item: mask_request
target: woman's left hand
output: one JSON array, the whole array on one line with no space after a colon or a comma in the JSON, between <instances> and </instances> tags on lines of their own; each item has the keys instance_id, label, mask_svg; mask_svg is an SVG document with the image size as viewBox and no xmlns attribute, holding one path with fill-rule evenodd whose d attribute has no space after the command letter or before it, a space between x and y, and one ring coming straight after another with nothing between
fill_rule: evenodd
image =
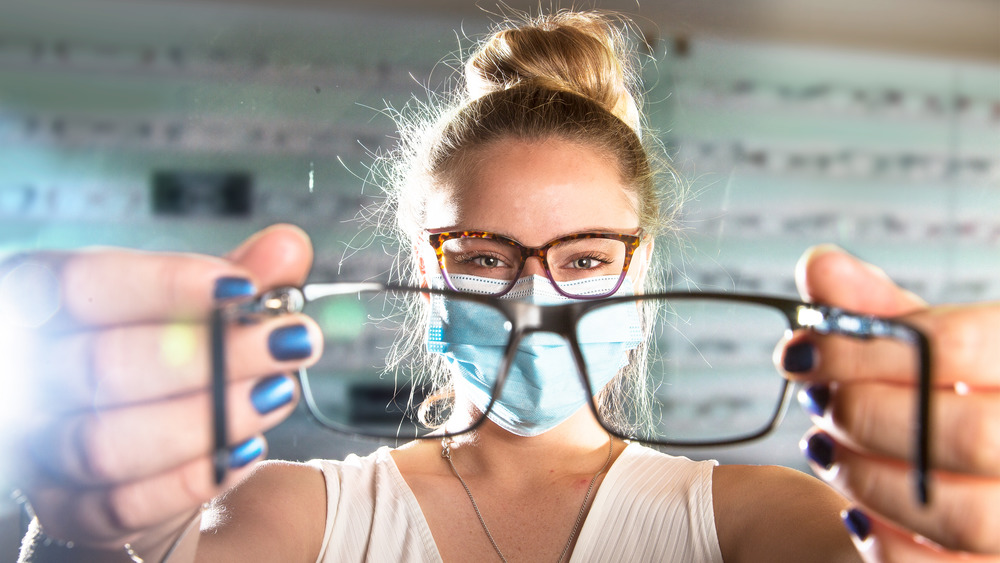
<instances>
[{"instance_id":1,"label":"woman's left hand","mask_svg":"<svg viewBox=\"0 0 1000 563\"><path fill-rule=\"evenodd\" d=\"M831 246L813 248L801 259L796 278L804 299L862 313L899 318L922 330L930 339L932 359L931 467L928 505L919 503L912 466L918 377L914 352L899 343L883 339L863 341L844 337L799 333L784 347L782 361L787 377L806 384L801 397L816 426L802 442L817 473L854 502L857 508L845 513L845 523L867 561L1000 561L1000 308L1000 303L929 307L917 297L893 284L883 272Z\"/></svg>"}]
</instances>

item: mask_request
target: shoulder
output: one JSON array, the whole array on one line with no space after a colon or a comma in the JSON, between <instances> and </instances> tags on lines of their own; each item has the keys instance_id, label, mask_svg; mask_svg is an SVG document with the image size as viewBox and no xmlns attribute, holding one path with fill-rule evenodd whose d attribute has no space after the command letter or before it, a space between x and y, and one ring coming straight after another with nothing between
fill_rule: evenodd
<instances>
[{"instance_id":1,"label":"shoulder","mask_svg":"<svg viewBox=\"0 0 1000 563\"><path fill-rule=\"evenodd\" d=\"M610 470L603 486L615 494L633 496L653 505L676 505L675 509L687 512L698 511L702 518L712 519L713 470L718 463L714 461L697 461L681 456L674 456L633 442L623 451Z\"/></svg>"},{"instance_id":2,"label":"shoulder","mask_svg":"<svg viewBox=\"0 0 1000 563\"><path fill-rule=\"evenodd\" d=\"M673 456L632 442L613 464L600 488L580 535L576 552L585 553L588 560L632 560L721 561L715 527L712 500L712 488L714 461L695 461L685 457Z\"/></svg>"},{"instance_id":3,"label":"shoulder","mask_svg":"<svg viewBox=\"0 0 1000 563\"><path fill-rule=\"evenodd\" d=\"M719 541L726 561L765 561L778 560L811 561L859 561L858 556L840 519L839 513L849 504L842 496L816 478L790 468L775 466L723 465L715 468L713 479L713 502Z\"/></svg>"},{"instance_id":4,"label":"shoulder","mask_svg":"<svg viewBox=\"0 0 1000 563\"><path fill-rule=\"evenodd\" d=\"M636 443L632 443L623 452L616 463L617 468L631 476L638 474L646 474L664 482L674 482L679 486L690 486L699 482L711 484L713 470L718 463L714 461L696 461L686 457L670 455L649 447Z\"/></svg>"},{"instance_id":5,"label":"shoulder","mask_svg":"<svg viewBox=\"0 0 1000 563\"><path fill-rule=\"evenodd\" d=\"M674 456L634 443L628 446L612 467L601 487L604 497L610 501L611 510L620 516L628 514L630 519L647 522L659 528L670 528L673 534L684 536L715 536L712 497L714 461L695 461L686 457ZM623 504L620 499L629 499Z\"/></svg>"},{"instance_id":6,"label":"shoulder","mask_svg":"<svg viewBox=\"0 0 1000 563\"><path fill-rule=\"evenodd\" d=\"M315 561L322 545L326 508L326 490L323 474L317 465L276 461L267 461L257 465L245 479L214 501L203 522L201 539L199 543L199 560L218 561L239 560L243 557L269 559L268 554L285 561ZM273 530L282 530L276 535Z\"/></svg>"}]
</instances>

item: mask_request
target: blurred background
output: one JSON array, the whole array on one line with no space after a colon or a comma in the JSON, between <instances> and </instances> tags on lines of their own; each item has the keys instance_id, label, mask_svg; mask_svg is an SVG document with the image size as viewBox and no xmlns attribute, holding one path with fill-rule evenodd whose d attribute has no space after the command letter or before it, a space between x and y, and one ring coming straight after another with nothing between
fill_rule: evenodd
<instances>
[{"instance_id":1,"label":"blurred background","mask_svg":"<svg viewBox=\"0 0 1000 563\"><path fill-rule=\"evenodd\" d=\"M365 182L373 154L393 147L394 122L384 110L427 98L451 78L456 56L487 30L497 6L460 0L405 1L235 0L216 1L0 0L0 253L29 249L111 245L220 254L262 226L284 220L307 229L318 248L313 280L385 278L393 253L359 217L359 210L381 203L378 186ZM682 213L683 237L671 250L673 287L795 295L792 268L809 245L830 241L884 267L890 275L934 303L1000 297L1000 6L996 0L678 0L642 3L619 0L577 3L634 15L650 62L643 71L650 123L692 189ZM364 453L378 445L333 436L298 414L270 434L271 457L301 459ZM796 442L808 425L795 407L777 435L751 446L685 454L739 463L778 463L804 469ZM0 559L12 560L20 530L12 501L0 494ZM17 396L18 374L0 372L8 396ZM539 9L536 1L507 0L514 9ZM0 491L12 485L0 474Z\"/></svg>"}]
</instances>

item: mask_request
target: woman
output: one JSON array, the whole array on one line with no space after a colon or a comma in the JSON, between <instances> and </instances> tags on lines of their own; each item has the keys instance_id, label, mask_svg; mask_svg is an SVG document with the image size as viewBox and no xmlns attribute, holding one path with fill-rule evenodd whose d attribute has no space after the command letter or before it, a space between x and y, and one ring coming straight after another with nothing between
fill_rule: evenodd
<instances>
[{"instance_id":1,"label":"woman","mask_svg":"<svg viewBox=\"0 0 1000 563\"><path fill-rule=\"evenodd\" d=\"M909 409L897 407L914 396L913 382L897 377L894 347L811 336L784 349L786 376L809 381L819 435L809 440L808 456L847 499L811 477L777 467L719 466L673 458L613 439L584 407L534 433L527 422L490 418L475 432L446 441L427 440L339 462L255 464L265 453L261 433L288 416L299 393L292 379L282 374L317 361L322 343L315 322L298 314L232 328L228 343L231 380L228 387L234 445L228 478L218 488L212 483L204 319L215 302L303 281L313 257L307 238L295 228L279 226L260 232L222 260L188 255L154 255L115 250L21 257L6 270L43 279L51 272L61 309L37 331L23 333L23 366L40 389L58 384L65 401L25 426L24 484L46 537L73 540L74 547L39 545L37 560L96 560L191 561L484 560L617 560L835 561L857 559L851 536L871 559L916 561L951 556L901 530L912 530L950 549L997 557L1000 485L994 432L1000 410L996 363L979 336L1000 313L996 306L930 309L873 269L834 249L819 248L804 256L798 275L801 291L812 300L879 315L904 315L937 342L936 492L928 509L916 507L906 478ZM404 244L413 251L414 279L427 286L443 281L426 233L488 230L531 248L580 232L641 235L625 285L641 292L651 279L652 237L663 226L636 104L630 96L617 34L607 20L594 14L561 14L497 33L466 64L469 97L416 137L397 191L391 193ZM186 362L159 362L155 347L180 322L196 334ZM641 495L620 498L625 510L618 518L592 512L597 496L615 477L614 490ZM469 394L455 394L459 413L483 409ZM540 260L527 258L520 279L543 275ZM497 266L491 257L475 256L479 267ZM846 512L847 529L839 514L854 503L865 510ZM972 391L953 392L958 378ZM213 499L204 515L198 506Z\"/></svg>"}]
</instances>

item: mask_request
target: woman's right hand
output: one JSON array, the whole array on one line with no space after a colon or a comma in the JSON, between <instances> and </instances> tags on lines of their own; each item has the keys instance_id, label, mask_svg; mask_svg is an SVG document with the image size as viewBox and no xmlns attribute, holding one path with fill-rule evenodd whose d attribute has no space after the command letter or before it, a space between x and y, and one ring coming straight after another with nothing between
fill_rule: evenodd
<instances>
[{"instance_id":1,"label":"woman's right hand","mask_svg":"<svg viewBox=\"0 0 1000 563\"><path fill-rule=\"evenodd\" d=\"M213 483L209 332L207 319L216 302L246 296L282 285L301 285L312 263L312 250L307 235L292 226L274 226L251 237L224 259L193 255L151 253L115 249L21 254L0 264L0 317L5 378L25 392L18 400L24 414L10 423L1 457L10 461L15 482L28 497L47 536L88 547L115 550L130 542L138 554L154 561L200 505L238 482L266 451L262 433L290 415L299 396L297 382L287 374L318 359L322 340L315 322L299 314L230 327L226 343L228 368L227 400L231 446L230 471L220 487Z\"/></svg>"},{"instance_id":2,"label":"woman's right hand","mask_svg":"<svg viewBox=\"0 0 1000 563\"><path fill-rule=\"evenodd\" d=\"M818 475L851 500L855 509L845 513L845 523L865 561L920 562L1000 562L1000 452L997 430L1000 426L1000 358L995 342L1000 324L1000 304L995 302L931 306L894 284L884 272L836 248L822 245L805 254L797 270L797 282L805 299L858 312L900 319L920 329L930 342L931 404L929 498L925 505L918 498L913 467L919 378L913 348L888 339L861 340L804 333L784 349L783 363L789 378L807 384L803 397L817 427L804 441L806 452Z\"/></svg>"}]
</instances>

